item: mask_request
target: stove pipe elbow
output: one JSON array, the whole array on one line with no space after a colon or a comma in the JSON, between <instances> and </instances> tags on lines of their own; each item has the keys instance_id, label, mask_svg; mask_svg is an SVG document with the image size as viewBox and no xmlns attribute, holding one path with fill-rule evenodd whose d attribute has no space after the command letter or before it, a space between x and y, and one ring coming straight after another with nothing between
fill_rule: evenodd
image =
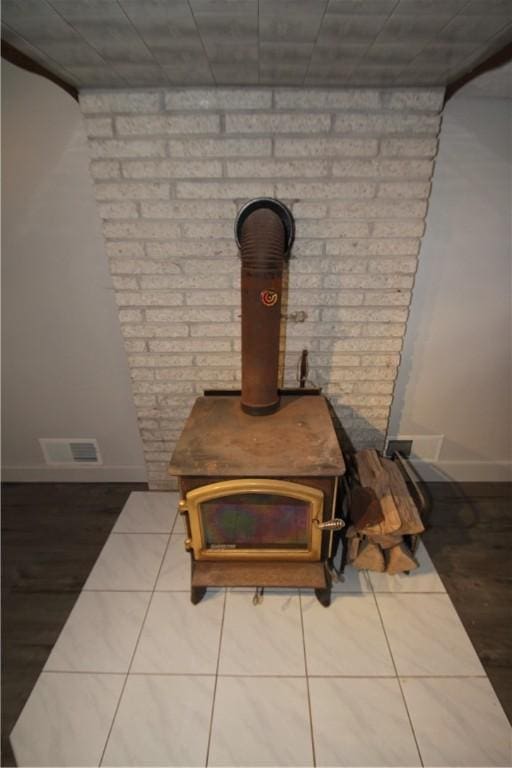
<instances>
[{"instance_id":1,"label":"stove pipe elbow","mask_svg":"<svg viewBox=\"0 0 512 768\"><path fill-rule=\"evenodd\" d=\"M292 215L283 204L269 197L249 202L238 214L235 229L241 256L242 352L242 379L241 406L244 412L253 415L265 415L275 412L279 407L278 376L282 281L284 262L293 241L294 228Z\"/></svg>"}]
</instances>

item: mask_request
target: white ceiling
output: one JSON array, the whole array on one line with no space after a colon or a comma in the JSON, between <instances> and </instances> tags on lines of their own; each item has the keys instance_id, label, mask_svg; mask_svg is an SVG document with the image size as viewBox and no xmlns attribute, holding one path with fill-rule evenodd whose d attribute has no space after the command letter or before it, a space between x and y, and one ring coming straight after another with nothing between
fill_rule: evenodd
<instances>
[{"instance_id":1,"label":"white ceiling","mask_svg":"<svg viewBox=\"0 0 512 768\"><path fill-rule=\"evenodd\" d=\"M78 88L176 85L253 84L364 86L383 85L447 85L512 40L512 0L2 0L2 36L7 42Z\"/></svg>"}]
</instances>

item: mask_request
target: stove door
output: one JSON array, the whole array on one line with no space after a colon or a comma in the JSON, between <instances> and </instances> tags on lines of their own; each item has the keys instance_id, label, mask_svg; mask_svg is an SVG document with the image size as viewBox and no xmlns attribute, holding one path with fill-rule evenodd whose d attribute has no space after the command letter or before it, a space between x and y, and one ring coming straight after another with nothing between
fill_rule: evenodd
<instances>
[{"instance_id":1,"label":"stove door","mask_svg":"<svg viewBox=\"0 0 512 768\"><path fill-rule=\"evenodd\" d=\"M188 512L194 559L235 560L259 559L316 561L320 559L321 531L315 523L322 520L324 496L322 491L312 487L284 481L261 479L249 479L219 482L188 491L183 509Z\"/></svg>"}]
</instances>

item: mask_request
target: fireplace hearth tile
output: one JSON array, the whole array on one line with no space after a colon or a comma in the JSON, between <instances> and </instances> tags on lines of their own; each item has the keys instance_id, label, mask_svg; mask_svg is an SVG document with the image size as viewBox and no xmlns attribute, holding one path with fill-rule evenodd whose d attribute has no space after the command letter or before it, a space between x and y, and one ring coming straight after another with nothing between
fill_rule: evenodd
<instances>
[{"instance_id":1,"label":"fireplace hearth tile","mask_svg":"<svg viewBox=\"0 0 512 768\"><path fill-rule=\"evenodd\" d=\"M170 538L168 547L164 557L162 565L155 589L159 591L171 590L172 591L185 591L189 592L191 578L190 555L184 550L185 536L181 534L172 534Z\"/></svg>"},{"instance_id":2,"label":"fireplace hearth tile","mask_svg":"<svg viewBox=\"0 0 512 768\"><path fill-rule=\"evenodd\" d=\"M45 665L45 671L128 672L137 640L151 596L150 592L115 592L83 591L79 597Z\"/></svg>"},{"instance_id":3,"label":"fireplace hearth tile","mask_svg":"<svg viewBox=\"0 0 512 768\"><path fill-rule=\"evenodd\" d=\"M400 574L392 575L385 573L372 572L368 574L374 592L393 593L446 593L445 588L432 562L424 545L420 542L417 552L415 556L419 563L419 568L408 575L404 573Z\"/></svg>"},{"instance_id":4,"label":"fireplace hearth tile","mask_svg":"<svg viewBox=\"0 0 512 768\"><path fill-rule=\"evenodd\" d=\"M224 607L224 594L220 592L209 593L199 606L192 605L188 593L182 592L155 592L153 596L141 634L131 668L132 672L143 673L215 674L217 666L222 619Z\"/></svg>"},{"instance_id":5,"label":"fireplace hearth tile","mask_svg":"<svg viewBox=\"0 0 512 768\"><path fill-rule=\"evenodd\" d=\"M398 681L390 678L311 678L310 683L310 692L315 753L317 766L421 766L420 759Z\"/></svg>"},{"instance_id":6,"label":"fireplace hearth tile","mask_svg":"<svg viewBox=\"0 0 512 768\"><path fill-rule=\"evenodd\" d=\"M208 766L313 766L313 760L306 678L279 677L219 677L215 700Z\"/></svg>"},{"instance_id":7,"label":"fireplace hearth tile","mask_svg":"<svg viewBox=\"0 0 512 768\"><path fill-rule=\"evenodd\" d=\"M512 753L512 730L488 679L484 678L404 678L401 683L422 757L424 766L451 766L459 768L473 766L510 766Z\"/></svg>"},{"instance_id":8,"label":"fireplace hearth tile","mask_svg":"<svg viewBox=\"0 0 512 768\"><path fill-rule=\"evenodd\" d=\"M42 672L11 734L11 741L18 766L94 766L99 764L126 675Z\"/></svg>"},{"instance_id":9,"label":"fireplace hearth tile","mask_svg":"<svg viewBox=\"0 0 512 768\"><path fill-rule=\"evenodd\" d=\"M376 597L398 674L406 676L486 675L476 653L448 595L442 594L380 594Z\"/></svg>"},{"instance_id":10,"label":"fireplace hearth tile","mask_svg":"<svg viewBox=\"0 0 512 768\"><path fill-rule=\"evenodd\" d=\"M129 677L118 709L102 763L103 766L196 766L205 765L215 682L214 676L150 675L134 675Z\"/></svg>"},{"instance_id":11,"label":"fireplace hearth tile","mask_svg":"<svg viewBox=\"0 0 512 768\"><path fill-rule=\"evenodd\" d=\"M333 581L332 588L332 593L348 593L352 592L357 593L364 593L371 592L371 587L368 579L368 575L366 571L356 569L349 565L347 565L343 573L344 581Z\"/></svg>"},{"instance_id":12,"label":"fireplace hearth tile","mask_svg":"<svg viewBox=\"0 0 512 768\"><path fill-rule=\"evenodd\" d=\"M299 596L294 594L265 593L262 603L254 607L251 593L229 592L227 596L219 666L219 675L305 675L304 652L301 622Z\"/></svg>"},{"instance_id":13,"label":"fireplace hearth tile","mask_svg":"<svg viewBox=\"0 0 512 768\"><path fill-rule=\"evenodd\" d=\"M170 533L175 521L179 498L177 493L159 492L131 492L127 502L113 529L113 533Z\"/></svg>"},{"instance_id":14,"label":"fireplace hearth tile","mask_svg":"<svg viewBox=\"0 0 512 768\"><path fill-rule=\"evenodd\" d=\"M121 590L134 591L153 590L158 573L169 537L167 534L123 534L113 533L109 537L85 584L84 590Z\"/></svg>"},{"instance_id":15,"label":"fireplace hearth tile","mask_svg":"<svg viewBox=\"0 0 512 768\"><path fill-rule=\"evenodd\" d=\"M301 597L303 618L308 675L379 676L395 676L395 671L380 618L373 595L363 594L339 594L334 596L330 607L326 609L313 597Z\"/></svg>"}]
</instances>

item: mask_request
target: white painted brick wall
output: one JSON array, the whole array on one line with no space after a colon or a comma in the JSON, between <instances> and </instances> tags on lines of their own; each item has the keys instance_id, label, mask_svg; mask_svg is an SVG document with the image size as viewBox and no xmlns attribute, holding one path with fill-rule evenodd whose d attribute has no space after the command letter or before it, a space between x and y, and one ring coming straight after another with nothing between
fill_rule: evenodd
<instances>
[{"instance_id":1,"label":"white painted brick wall","mask_svg":"<svg viewBox=\"0 0 512 768\"><path fill-rule=\"evenodd\" d=\"M308 347L312 381L324 388L356 447L383 446L425 221L443 100L442 89L362 90L263 88L173 89L82 93L80 98L91 150L91 166L128 360L151 488L175 487L166 474L167 462L194 400L207 387L235 389L240 383L240 327L239 266L233 232L235 213L245 200L258 196L278 196L293 210L298 231L286 281L285 312L306 311L305 323L284 322L281 384L294 386L300 350Z\"/></svg>"}]
</instances>

